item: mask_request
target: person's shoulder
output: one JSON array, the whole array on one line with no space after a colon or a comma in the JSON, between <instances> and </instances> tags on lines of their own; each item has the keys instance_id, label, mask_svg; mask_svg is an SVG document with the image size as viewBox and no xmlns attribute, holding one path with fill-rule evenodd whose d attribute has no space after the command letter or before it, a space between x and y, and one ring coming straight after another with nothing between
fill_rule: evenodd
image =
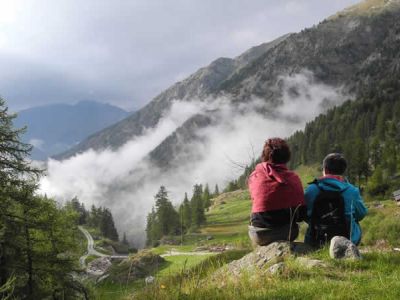
<instances>
[{"instance_id":1,"label":"person's shoulder","mask_svg":"<svg viewBox=\"0 0 400 300\"><path fill-rule=\"evenodd\" d=\"M306 192L313 191L319 191L319 186L318 188L319 181L316 179L315 179L312 181L307 183L306 190Z\"/></svg>"},{"instance_id":2,"label":"person's shoulder","mask_svg":"<svg viewBox=\"0 0 400 300\"><path fill-rule=\"evenodd\" d=\"M346 185L345 192L352 195L356 196L360 195L360 191L359 188L347 181L346 180Z\"/></svg>"}]
</instances>

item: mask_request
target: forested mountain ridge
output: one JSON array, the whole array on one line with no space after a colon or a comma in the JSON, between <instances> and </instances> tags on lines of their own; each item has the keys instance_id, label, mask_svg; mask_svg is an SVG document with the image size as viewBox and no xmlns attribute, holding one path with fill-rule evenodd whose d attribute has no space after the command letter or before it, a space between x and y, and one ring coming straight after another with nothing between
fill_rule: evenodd
<instances>
[{"instance_id":1,"label":"forested mountain ridge","mask_svg":"<svg viewBox=\"0 0 400 300\"><path fill-rule=\"evenodd\" d=\"M306 125L305 130L296 132L288 139L293 150L291 166L295 167L301 164L312 164L321 163L326 154L332 152L343 152L349 163L347 174L350 180L354 181L360 186L366 187L370 196L388 196L392 192L400 187L399 173L400 167L400 158L399 153L400 145L400 82L398 77L390 79L381 80L361 94L359 99L353 102L349 101L339 107L335 107Z\"/></svg>"},{"instance_id":2,"label":"forested mountain ridge","mask_svg":"<svg viewBox=\"0 0 400 300\"><path fill-rule=\"evenodd\" d=\"M155 98L146 106L128 118L90 137L69 151L56 157L62 159L91 148L98 150L110 147L114 149L119 147L135 136L143 134L144 130L155 126L174 99L190 100L217 98L226 94L232 103L246 103L255 96L265 102L268 112L273 113L281 103L285 87L283 77L303 73L306 69L313 83L322 83L339 87L351 95L357 96L364 88L382 79L399 75L400 69L400 59L398 49L400 26L400 1L369 0L327 19L315 26L295 34L290 34L265 45L251 49L246 53L234 59L221 58L168 89ZM169 141L157 147L167 152L179 147ZM295 87L288 91L295 100L299 92ZM191 132L191 136L195 139L195 132ZM182 126L193 123L189 121ZM156 161L162 161L156 157Z\"/></svg>"}]
</instances>

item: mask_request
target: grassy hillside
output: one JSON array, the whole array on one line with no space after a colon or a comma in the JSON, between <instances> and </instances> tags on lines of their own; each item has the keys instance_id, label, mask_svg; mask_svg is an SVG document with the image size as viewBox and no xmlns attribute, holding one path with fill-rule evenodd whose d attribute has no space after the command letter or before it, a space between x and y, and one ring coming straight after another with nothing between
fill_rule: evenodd
<instances>
[{"instance_id":1,"label":"grassy hillside","mask_svg":"<svg viewBox=\"0 0 400 300\"><path fill-rule=\"evenodd\" d=\"M239 258L252 250L247 235L248 220L251 204L248 191L239 190L233 192L225 193L213 199L213 203L206 215L207 223L200 228L199 232L184 236L182 245L164 245L151 250L158 254L166 254L172 251L185 253L194 251L198 247L205 249L212 247L228 247L226 252L198 256L185 254L164 257L166 261L153 275L157 278L154 284L146 286L143 279L127 285L110 285L110 283L101 285L96 289L101 292L98 299L296 299L357 299L361 298L374 299L397 299L400 295L400 270L392 267L400 261L400 252L393 251L393 247L400 247L400 224L399 220L400 208L391 200L367 203L370 213L361 223L363 230L363 241L360 248L363 252L363 259L359 261L337 261L329 258L328 249L323 249L308 255L309 258L320 259L327 265L323 268L307 269L291 257L285 261L286 267L280 275L267 275L263 273L243 276L237 280L229 280L229 273L222 280L215 280L212 274L226 263ZM304 185L318 175L319 171L317 166L302 167L297 170ZM300 232L304 233L306 225L302 223ZM304 235L300 234L298 241L302 241Z\"/></svg>"},{"instance_id":2,"label":"grassy hillside","mask_svg":"<svg viewBox=\"0 0 400 300\"><path fill-rule=\"evenodd\" d=\"M366 219L361 222L364 232L364 238L360 248L363 253L363 259L359 261L340 261L330 259L326 248L308 255L309 258L322 259L326 266L322 268L309 269L300 264L293 258L287 258L286 267L280 275L267 275L260 270L260 274L245 275L235 280L229 280L229 274L220 280L215 280L211 274L223 264L218 261L219 257L214 256L214 261L210 264L211 257L197 262L202 262L184 276L179 275L183 268L178 268L183 263L176 261L174 269L180 272L159 278L158 283L145 288L130 295L131 299L282 299L397 299L400 295L400 269L392 267L400 262L400 253L392 250L394 246L400 246L400 237L398 233L400 229L399 215L400 209L391 199L377 203L368 203L370 212ZM216 199L214 204L208 213L207 224L201 230L200 236L213 235L214 239L209 241L200 239L196 244L219 244L223 243L238 247L248 246L247 231L247 219L250 207L247 191L239 191L222 195ZM247 248L241 255L251 250Z\"/></svg>"}]
</instances>

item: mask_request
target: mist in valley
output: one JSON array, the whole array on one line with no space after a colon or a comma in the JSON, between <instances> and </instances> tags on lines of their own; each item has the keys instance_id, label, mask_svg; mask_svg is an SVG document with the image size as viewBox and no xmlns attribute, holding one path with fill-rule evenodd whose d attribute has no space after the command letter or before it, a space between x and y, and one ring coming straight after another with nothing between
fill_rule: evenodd
<instances>
[{"instance_id":1,"label":"mist in valley","mask_svg":"<svg viewBox=\"0 0 400 300\"><path fill-rule=\"evenodd\" d=\"M237 103L228 95L185 101L176 99L154 128L147 128L142 136L136 137L117 150L106 149L98 152L90 150L63 161L48 160L47 175L40 181L40 191L62 202L69 200L76 196L89 208L92 204L111 208L120 237L124 231L132 243L139 248L145 243L145 224L146 216L154 204L154 196L161 185L166 186L171 201L177 206L181 203L186 192L191 195L192 185L199 183L204 184L208 183L211 189L218 184L221 190L229 181L238 177L243 170L238 165L244 166L258 157L265 140L272 136L287 137L295 131L303 128L306 122L325 110L350 98L341 87L334 87L317 82L310 71L305 71L289 76L284 74L279 78L280 98L270 102L253 96L250 101ZM210 125L195 131L196 138L179 147L180 151L174 152L172 166L167 169L158 167L149 157L150 152L172 134L186 121L197 114L208 116L212 121Z\"/></svg>"}]
</instances>

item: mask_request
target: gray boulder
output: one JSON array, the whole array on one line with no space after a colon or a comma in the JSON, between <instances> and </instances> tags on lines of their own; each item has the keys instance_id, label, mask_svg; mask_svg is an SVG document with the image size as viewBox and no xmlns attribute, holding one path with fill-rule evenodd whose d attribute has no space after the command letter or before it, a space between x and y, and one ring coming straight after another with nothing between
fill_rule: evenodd
<instances>
[{"instance_id":1,"label":"gray boulder","mask_svg":"<svg viewBox=\"0 0 400 300\"><path fill-rule=\"evenodd\" d=\"M259 246L252 252L246 255L240 259L233 261L226 266L223 270L218 270L224 274L230 274L234 276L237 276L245 272L253 271L257 269L261 269L265 266L275 262L276 263L283 259L283 257L290 255L291 251L291 246L289 242L281 241L283 242L275 242L270 244L266 246Z\"/></svg>"},{"instance_id":2,"label":"gray boulder","mask_svg":"<svg viewBox=\"0 0 400 300\"><path fill-rule=\"evenodd\" d=\"M336 236L331 239L329 251L330 257L336 259L361 259L361 256L359 251L356 245L354 245L351 241L344 237L340 236Z\"/></svg>"}]
</instances>

